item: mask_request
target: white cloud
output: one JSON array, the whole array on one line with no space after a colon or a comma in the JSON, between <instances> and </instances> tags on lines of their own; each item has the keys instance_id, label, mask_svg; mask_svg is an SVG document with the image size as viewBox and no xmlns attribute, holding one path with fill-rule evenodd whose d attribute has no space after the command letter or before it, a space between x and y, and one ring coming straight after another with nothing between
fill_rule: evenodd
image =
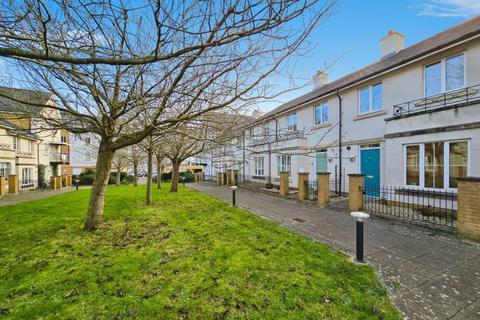
<instances>
[{"instance_id":1,"label":"white cloud","mask_svg":"<svg viewBox=\"0 0 480 320\"><path fill-rule=\"evenodd\" d=\"M430 0L426 3L422 4L418 6L419 12L418 14L422 16L449 17L453 17L468 18L480 14L480 0Z\"/></svg>"}]
</instances>

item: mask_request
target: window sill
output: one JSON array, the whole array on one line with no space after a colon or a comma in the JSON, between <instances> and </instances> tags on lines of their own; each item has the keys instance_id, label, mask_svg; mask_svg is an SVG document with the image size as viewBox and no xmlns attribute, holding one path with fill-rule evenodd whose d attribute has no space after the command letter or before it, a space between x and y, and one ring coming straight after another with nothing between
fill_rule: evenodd
<instances>
[{"instance_id":1,"label":"window sill","mask_svg":"<svg viewBox=\"0 0 480 320\"><path fill-rule=\"evenodd\" d=\"M353 118L353 121L361 120L369 118L383 115L387 114L387 111L385 110L378 110L380 111L371 112L363 114L361 114Z\"/></svg>"},{"instance_id":2,"label":"window sill","mask_svg":"<svg viewBox=\"0 0 480 320\"><path fill-rule=\"evenodd\" d=\"M333 125L329 122L321 124L316 124L311 127L311 129L318 129L331 127Z\"/></svg>"}]
</instances>

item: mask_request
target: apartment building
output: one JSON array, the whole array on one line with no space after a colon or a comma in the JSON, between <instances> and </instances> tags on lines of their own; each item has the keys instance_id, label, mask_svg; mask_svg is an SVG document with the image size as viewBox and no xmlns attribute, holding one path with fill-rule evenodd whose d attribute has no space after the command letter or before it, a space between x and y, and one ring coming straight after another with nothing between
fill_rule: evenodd
<instances>
[{"instance_id":1,"label":"apartment building","mask_svg":"<svg viewBox=\"0 0 480 320\"><path fill-rule=\"evenodd\" d=\"M87 169L94 169L96 165L97 155L98 153L99 137L91 133L84 133L86 134L75 135L71 135L70 141L71 149L71 153L70 166L74 175L78 175Z\"/></svg>"},{"instance_id":2,"label":"apartment building","mask_svg":"<svg viewBox=\"0 0 480 320\"><path fill-rule=\"evenodd\" d=\"M289 171L291 184L296 185L298 172L310 172L310 179L315 179L316 172L331 172L331 180L337 176L340 181L348 173L364 173L366 188L384 185L429 189L456 189L456 178L466 176L480 176L480 17L476 17L409 47L404 47L404 34L391 30L380 42L380 56L378 61L330 83L327 73L319 72L314 77L313 90L281 105L257 119L245 128L245 148L235 150L238 165L234 168L250 179L264 180L266 184L277 184L280 171Z\"/></svg>"},{"instance_id":3,"label":"apartment building","mask_svg":"<svg viewBox=\"0 0 480 320\"><path fill-rule=\"evenodd\" d=\"M53 109L41 106L53 105L55 101L51 93L20 89L1 87L0 91L4 94L14 98L14 100L2 97L0 99L0 175L6 178L10 175L18 175L19 190L26 190L49 185L50 177L70 173L68 169L70 149L70 133L66 130L54 130L43 119L47 117L54 119L61 116L59 112ZM22 104L17 101L29 101L31 105Z\"/></svg>"}]
</instances>

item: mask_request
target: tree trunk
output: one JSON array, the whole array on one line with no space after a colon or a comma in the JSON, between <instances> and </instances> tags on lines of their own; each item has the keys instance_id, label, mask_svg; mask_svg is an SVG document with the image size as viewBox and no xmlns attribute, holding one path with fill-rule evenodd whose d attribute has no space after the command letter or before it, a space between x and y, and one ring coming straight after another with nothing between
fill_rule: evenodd
<instances>
[{"instance_id":1,"label":"tree trunk","mask_svg":"<svg viewBox=\"0 0 480 320\"><path fill-rule=\"evenodd\" d=\"M161 160L158 156L157 159L157 179L156 183L157 185L157 189L161 189L161 178L162 174L161 170L161 166L162 158Z\"/></svg>"},{"instance_id":2,"label":"tree trunk","mask_svg":"<svg viewBox=\"0 0 480 320\"><path fill-rule=\"evenodd\" d=\"M178 190L179 171L180 167L180 161L177 159L173 159L172 162L172 173L171 190L169 191L173 192L177 192Z\"/></svg>"},{"instance_id":3,"label":"tree trunk","mask_svg":"<svg viewBox=\"0 0 480 320\"><path fill-rule=\"evenodd\" d=\"M147 172L147 179L146 198L146 205L151 205L152 203L152 175L153 165L152 152L151 148L148 149Z\"/></svg>"},{"instance_id":4,"label":"tree trunk","mask_svg":"<svg viewBox=\"0 0 480 320\"><path fill-rule=\"evenodd\" d=\"M133 172L134 176L133 181L133 185L136 187L138 184L138 164L135 163L133 166Z\"/></svg>"},{"instance_id":5,"label":"tree trunk","mask_svg":"<svg viewBox=\"0 0 480 320\"><path fill-rule=\"evenodd\" d=\"M111 140L102 138L100 142L98 154L95 171L95 177L92 188L88 207L87 218L84 225L84 230L89 231L96 229L97 226L103 222L104 203L106 191L108 183L110 171L112 166L112 160L115 152L108 148L110 147Z\"/></svg>"},{"instance_id":6,"label":"tree trunk","mask_svg":"<svg viewBox=\"0 0 480 320\"><path fill-rule=\"evenodd\" d=\"M118 187L120 185L121 179L121 169L119 168L117 168L116 179L116 186Z\"/></svg>"}]
</instances>

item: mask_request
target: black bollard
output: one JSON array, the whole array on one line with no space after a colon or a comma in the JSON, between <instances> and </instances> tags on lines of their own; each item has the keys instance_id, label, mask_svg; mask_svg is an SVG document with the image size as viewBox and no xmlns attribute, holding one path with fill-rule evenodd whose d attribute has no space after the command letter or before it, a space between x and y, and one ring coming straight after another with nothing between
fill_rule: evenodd
<instances>
[{"instance_id":1,"label":"black bollard","mask_svg":"<svg viewBox=\"0 0 480 320\"><path fill-rule=\"evenodd\" d=\"M239 187L235 186L231 186L232 194L232 205L235 206L236 206L236 189Z\"/></svg>"},{"instance_id":2,"label":"black bollard","mask_svg":"<svg viewBox=\"0 0 480 320\"><path fill-rule=\"evenodd\" d=\"M359 262L363 263L364 261L364 222L362 221L358 221L357 219L356 226L356 260Z\"/></svg>"},{"instance_id":3,"label":"black bollard","mask_svg":"<svg viewBox=\"0 0 480 320\"><path fill-rule=\"evenodd\" d=\"M351 216L355 218L356 220L356 261L360 263L364 263L364 221L370 217L370 215L366 213L357 211L355 212L351 212Z\"/></svg>"}]
</instances>

